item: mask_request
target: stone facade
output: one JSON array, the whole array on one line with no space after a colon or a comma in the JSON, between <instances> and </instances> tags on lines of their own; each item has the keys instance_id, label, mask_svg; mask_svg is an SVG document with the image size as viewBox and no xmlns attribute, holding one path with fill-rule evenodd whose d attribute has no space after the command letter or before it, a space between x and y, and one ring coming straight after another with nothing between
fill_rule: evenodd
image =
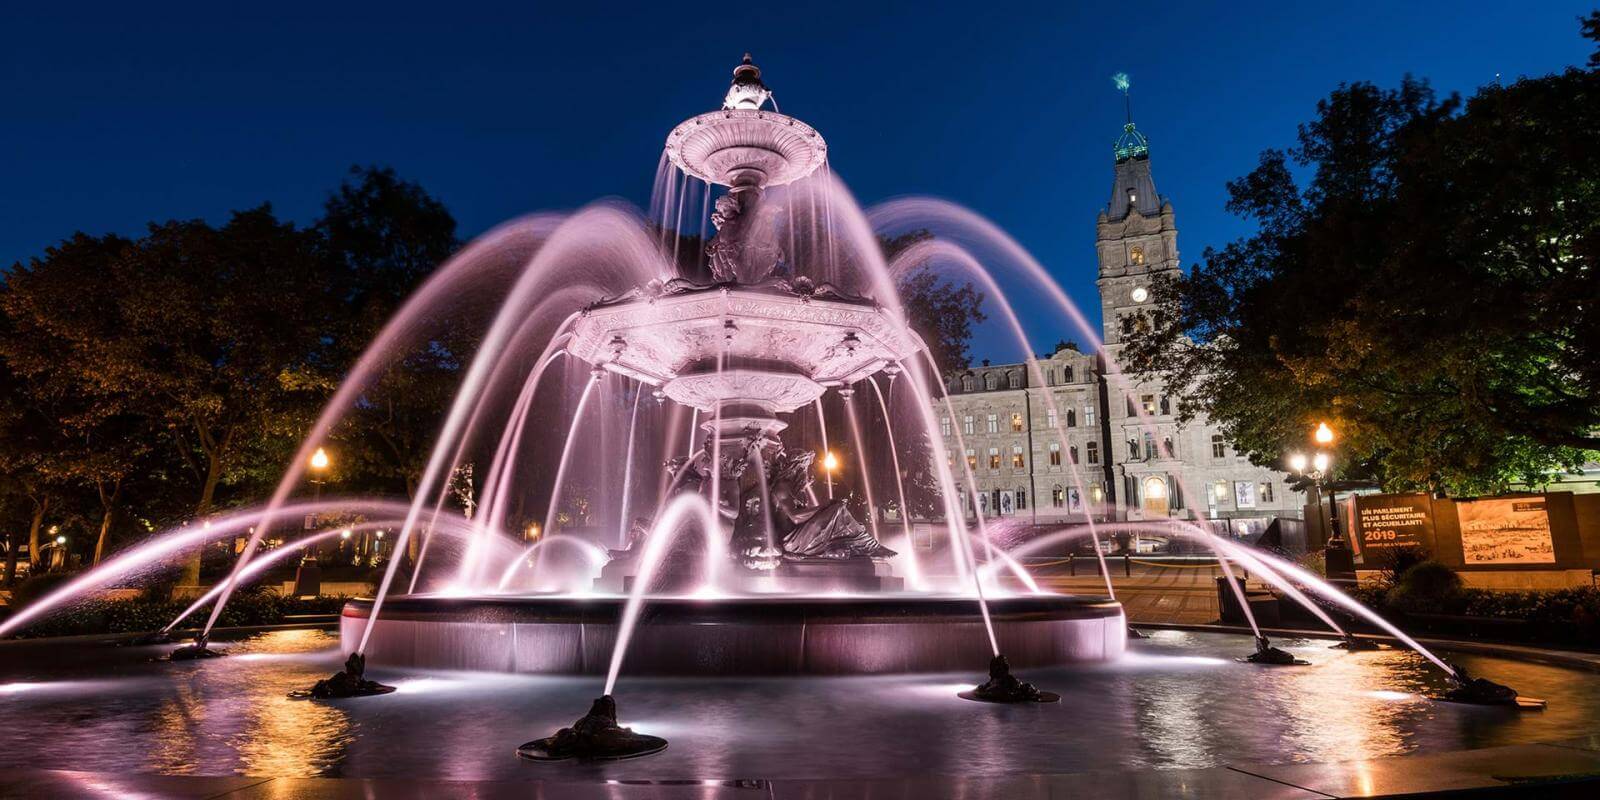
<instances>
[{"instance_id":1,"label":"stone facade","mask_svg":"<svg viewBox=\"0 0 1600 800\"><path fill-rule=\"evenodd\" d=\"M1082 521L1091 513L1096 519L1137 520L1174 518L1226 520L1235 534L1255 534L1274 517L1300 517L1300 503L1287 484L1287 475L1249 464L1204 418L1178 425L1179 398L1169 395L1160 382L1138 382L1115 369L1122 347L1124 321L1152 302L1148 288L1153 277L1181 269L1173 206L1156 193L1146 141L1129 123L1117 145L1111 198L1097 220L1098 281L1107 364L1070 346L1037 359L1041 374L1031 374L1028 364L985 365L952 375L947 386L950 406L938 408L942 435L958 479L964 478L963 458L981 494L978 509L988 516L1024 516L1041 524Z\"/></svg>"}]
</instances>

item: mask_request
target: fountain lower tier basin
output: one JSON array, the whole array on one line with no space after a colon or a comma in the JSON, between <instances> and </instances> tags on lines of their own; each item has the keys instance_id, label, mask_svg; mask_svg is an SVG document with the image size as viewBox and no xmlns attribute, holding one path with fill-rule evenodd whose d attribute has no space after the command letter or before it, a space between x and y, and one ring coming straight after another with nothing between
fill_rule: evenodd
<instances>
[{"instance_id":1,"label":"fountain lower tier basin","mask_svg":"<svg viewBox=\"0 0 1600 800\"><path fill-rule=\"evenodd\" d=\"M738 675L861 674L984 670L992 655L979 607L969 598L908 596L780 598L662 599L646 602L628 647L622 672L634 675ZM525 673L604 674L608 669L626 598L454 597L411 595L388 598L366 648L370 665ZM989 609L999 646L1016 668L1108 661L1120 657L1125 648L1126 624L1121 605L1107 599L1051 595L991 599ZM370 613L370 599L348 601L341 615L341 643L347 651L359 642Z\"/></svg>"}]
</instances>

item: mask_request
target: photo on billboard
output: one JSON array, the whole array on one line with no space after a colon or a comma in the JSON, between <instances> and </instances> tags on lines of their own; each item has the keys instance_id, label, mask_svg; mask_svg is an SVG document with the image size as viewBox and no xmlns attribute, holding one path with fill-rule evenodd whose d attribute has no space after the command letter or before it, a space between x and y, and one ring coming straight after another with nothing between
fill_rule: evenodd
<instances>
[{"instance_id":1,"label":"photo on billboard","mask_svg":"<svg viewBox=\"0 0 1600 800\"><path fill-rule=\"evenodd\" d=\"M1507 497L1456 503L1465 565L1510 564L1552 564L1556 561L1545 497Z\"/></svg>"}]
</instances>

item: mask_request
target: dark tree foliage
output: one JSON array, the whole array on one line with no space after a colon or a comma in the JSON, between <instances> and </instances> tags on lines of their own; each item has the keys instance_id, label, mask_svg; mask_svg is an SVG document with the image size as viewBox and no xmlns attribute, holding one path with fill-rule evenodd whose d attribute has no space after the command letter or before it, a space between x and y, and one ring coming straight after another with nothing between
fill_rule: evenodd
<instances>
[{"instance_id":1,"label":"dark tree foliage","mask_svg":"<svg viewBox=\"0 0 1600 800\"><path fill-rule=\"evenodd\" d=\"M1600 155L1600 72L1569 69L1565 73L1484 88L1467 101L1437 99L1425 83L1408 77L1394 90L1363 83L1341 86L1317 106L1317 118L1301 127L1295 149L1266 151L1254 172L1229 184L1230 210L1259 223L1257 234L1207 253L1189 274L1154 286L1159 311L1130 322L1130 368L1163 379L1198 401L1184 404L1186 414L1204 412L1257 463L1272 463L1285 451L1303 447L1309 426L1327 417L1340 431L1344 475L1366 474L1393 488L1422 487L1478 494L1576 467L1600 448ZM1600 19L1591 15L1585 26L1593 34Z\"/></svg>"},{"instance_id":2,"label":"dark tree foliage","mask_svg":"<svg viewBox=\"0 0 1600 800\"><path fill-rule=\"evenodd\" d=\"M897 288L911 327L921 336L933 360L944 375L970 367L971 355L969 348L973 327L987 319L981 308L985 295L970 282L959 283L944 278L929 265L920 265L904 272L899 280ZM924 229L880 241L886 259L917 243L931 238L932 234Z\"/></svg>"},{"instance_id":3,"label":"dark tree foliage","mask_svg":"<svg viewBox=\"0 0 1600 800\"><path fill-rule=\"evenodd\" d=\"M340 322L343 364L353 363L412 290L459 247L455 220L445 207L416 184L403 180L388 168L352 168L349 179L330 197L316 226L342 280L337 290L352 312ZM430 445L449 407L462 367L476 346L477 325L451 324L453 320L437 320L431 340L403 348L400 362L384 370L378 381L367 390L339 433L341 456L340 476L346 489L411 495L424 468Z\"/></svg>"},{"instance_id":4,"label":"dark tree foliage","mask_svg":"<svg viewBox=\"0 0 1600 800\"><path fill-rule=\"evenodd\" d=\"M388 169L360 169L331 197L318 224L306 229L277 219L268 206L236 213L222 226L198 220L155 223L138 239L77 234L5 274L0 289L0 510L9 531L26 530L34 559L42 553L41 529L59 525L74 554L93 561L116 549L119 540L236 504L257 502L269 492L308 427L360 350L421 279L456 248L455 222L438 202ZM440 335L390 367L339 433L350 454L340 465L354 490L403 491L456 381L455 372L471 344ZM196 580L197 558L184 580Z\"/></svg>"}]
</instances>

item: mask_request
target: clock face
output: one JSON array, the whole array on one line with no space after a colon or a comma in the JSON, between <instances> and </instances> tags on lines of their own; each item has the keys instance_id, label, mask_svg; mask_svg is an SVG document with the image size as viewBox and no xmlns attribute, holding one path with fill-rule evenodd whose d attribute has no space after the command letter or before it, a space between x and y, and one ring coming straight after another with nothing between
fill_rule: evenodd
<instances>
[{"instance_id":1,"label":"clock face","mask_svg":"<svg viewBox=\"0 0 1600 800\"><path fill-rule=\"evenodd\" d=\"M1141 286L1133 289L1131 293L1131 299L1137 303L1144 303L1148 298L1148 293L1147 289Z\"/></svg>"}]
</instances>

